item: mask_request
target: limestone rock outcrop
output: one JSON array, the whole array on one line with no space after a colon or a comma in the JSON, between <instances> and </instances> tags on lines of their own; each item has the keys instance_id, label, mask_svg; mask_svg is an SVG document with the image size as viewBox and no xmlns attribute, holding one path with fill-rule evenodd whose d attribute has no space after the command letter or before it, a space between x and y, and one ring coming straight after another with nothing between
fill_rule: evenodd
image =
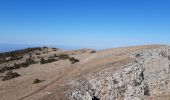
<instances>
[{"instance_id":1,"label":"limestone rock outcrop","mask_svg":"<svg viewBox=\"0 0 170 100\"><path fill-rule=\"evenodd\" d=\"M99 72L89 73L90 74L84 76L80 79L75 79L69 80L68 85L72 84L71 85L70 88L65 91L65 94L69 99L74 100L127 100L139 100L143 98L145 96L157 96L165 94L169 92L170 90L170 47L166 46L163 47L149 50L147 50L131 53L129 55L136 60L115 70L114 68L108 68L103 70Z\"/></svg>"}]
</instances>

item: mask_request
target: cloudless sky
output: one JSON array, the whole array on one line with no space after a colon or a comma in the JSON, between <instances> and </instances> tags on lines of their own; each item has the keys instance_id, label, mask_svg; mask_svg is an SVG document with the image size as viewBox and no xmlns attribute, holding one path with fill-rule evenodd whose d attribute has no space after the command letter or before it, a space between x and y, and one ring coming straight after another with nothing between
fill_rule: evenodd
<instances>
[{"instance_id":1,"label":"cloudless sky","mask_svg":"<svg viewBox=\"0 0 170 100\"><path fill-rule=\"evenodd\" d=\"M135 45L152 44L170 44L170 0L0 0L0 43L17 44L35 44L59 46L78 47L95 48L99 49L123 46Z\"/></svg>"}]
</instances>

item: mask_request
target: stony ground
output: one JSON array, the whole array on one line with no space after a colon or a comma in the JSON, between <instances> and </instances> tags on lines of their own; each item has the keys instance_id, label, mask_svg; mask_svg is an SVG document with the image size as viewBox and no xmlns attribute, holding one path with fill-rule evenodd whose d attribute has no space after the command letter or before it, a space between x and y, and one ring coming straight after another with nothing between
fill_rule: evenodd
<instances>
[{"instance_id":1,"label":"stony ground","mask_svg":"<svg viewBox=\"0 0 170 100\"><path fill-rule=\"evenodd\" d=\"M120 48L108 49L95 52L94 50L88 49L84 49L68 51L59 50L55 51L49 49L47 53L42 53L38 56L42 57L47 58L56 54L67 54L70 56L80 60L79 62L73 64L68 60L60 60L46 64L42 64L38 63L30 65L29 67L12 70L15 72L19 73L21 76L5 81L0 81L0 100L70 100L121 100L138 100L142 99L151 100L160 100L158 99L166 100L170 100L170 76L170 47L161 45L150 45L148 46L141 46ZM35 79L43 80L42 82L37 84L33 84ZM4 76L4 73L1 73L0 76Z\"/></svg>"}]
</instances>

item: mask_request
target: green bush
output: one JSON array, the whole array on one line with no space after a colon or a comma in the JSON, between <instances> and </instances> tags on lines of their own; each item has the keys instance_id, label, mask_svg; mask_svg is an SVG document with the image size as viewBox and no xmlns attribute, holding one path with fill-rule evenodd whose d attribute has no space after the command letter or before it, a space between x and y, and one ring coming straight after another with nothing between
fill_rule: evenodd
<instances>
[{"instance_id":1,"label":"green bush","mask_svg":"<svg viewBox=\"0 0 170 100\"><path fill-rule=\"evenodd\" d=\"M58 57L58 58L63 60L70 59L69 55L65 54L61 54L56 56Z\"/></svg>"}]
</instances>

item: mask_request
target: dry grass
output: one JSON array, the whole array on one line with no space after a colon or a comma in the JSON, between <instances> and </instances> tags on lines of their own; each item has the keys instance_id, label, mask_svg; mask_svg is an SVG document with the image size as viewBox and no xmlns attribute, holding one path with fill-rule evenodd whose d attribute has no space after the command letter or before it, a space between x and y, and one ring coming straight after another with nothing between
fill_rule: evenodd
<instances>
[{"instance_id":1,"label":"dry grass","mask_svg":"<svg viewBox=\"0 0 170 100\"><path fill-rule=\"evenodd\" d=\"M66 80L77 77L78 78L86 74L103 70L111 67L116 69L121 67L121 66L130 62L134 59L130 57L129 58L129 53L134 52L141 50L156 48L160 47L160 45L156 45L156 46L152 45L154 46L142 46L134 47L120 48L108 49L95 52L90 52L93 50L88 49L84 49L72 51L58 51L48 50L48 53L39 55L38 53L38 56L46 58L55 54L68 54L73 56L70 56L76 58L80 60L79 63L71 64L69 60L69 58L72 62L76 60L67 56L63 56L62 55L63 59L67 58L68 60L62 60L46 64L37 64L31 65L28 67L14 70L21 75L23 76L21 76L8 81L0 81L0 94L1 100L51 100L66 99L63 94L62 94L64 90L62 86ZM36 79L46 80L40 84L35 85L31 83Z\"/></svg>"}]
</instances>

